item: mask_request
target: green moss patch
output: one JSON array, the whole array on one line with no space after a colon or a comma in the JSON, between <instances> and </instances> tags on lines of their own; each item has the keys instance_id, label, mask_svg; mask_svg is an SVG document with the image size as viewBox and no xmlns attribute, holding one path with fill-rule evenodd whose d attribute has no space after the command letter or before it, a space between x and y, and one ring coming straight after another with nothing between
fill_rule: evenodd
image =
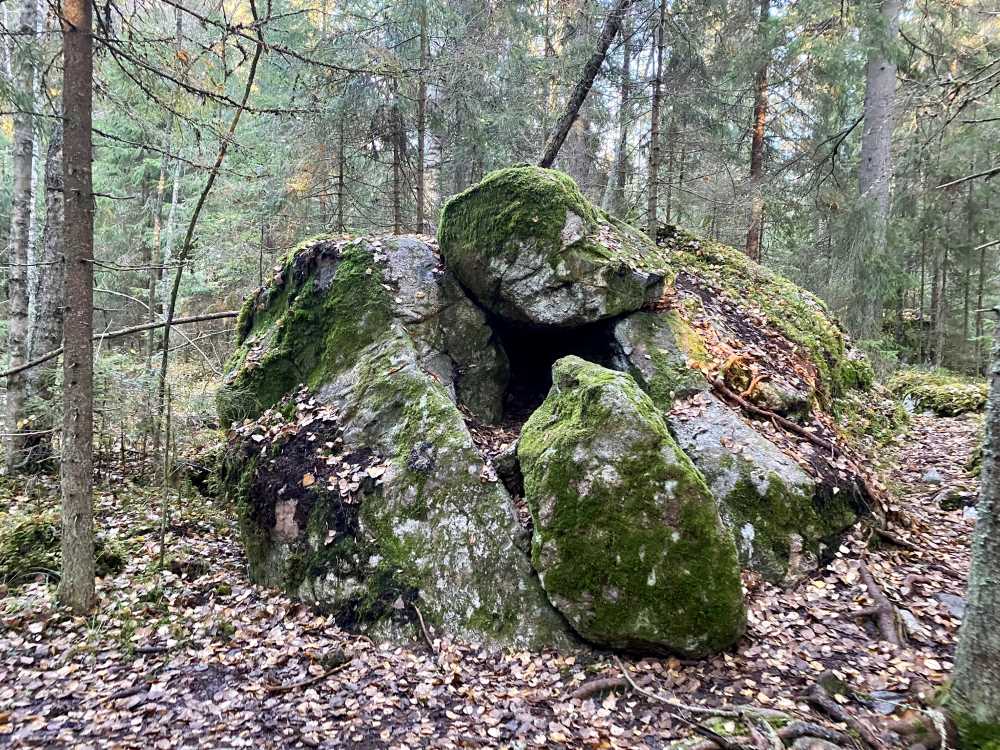
<instances>
[{"instance_id":1,"label":"green moss patch","mask_svg":"<svg viewBox=\"0 0 1000 750\"><path fill-rule=\"evenodd\" d=\"M931 411L940 416L956 416L964 413L984 411L988 395L988 383L983 379L966 377L944 370L929 370L914 368L897 371L887 382L886 386L898 398L911 400L918 408Z\"/></svg>"},{"instance_id":2,"label":"green moss patch","mask_svg":"<svg viewBox=\"0 0 1000 750\"><path fill-rule=\"evenodd\" d=\"M549 598L583 637L600 644L629 649L701 655L729 646L742 632L744 621L742 592L734 544L721 525L712 496L698 472L673 441L657 408L630 376L568 356L554 364L552 392L524 427L518 449L525 478L526 495L535 527L532 557Z\"/></svg>"},{"instance_id":3,"label":"green moss patch","mask_svg":"<svg viewBox=\"0 0 1000 750\"><path fill-rule=\"evenodd\" d=\"M241 313L237 328L237 347L226 368L229 374L217 397L218 409L224 424L255 417L303 383L317 385L351 365L356 354L386 331L392 319L391 296L383 284L381 272L367 241L357 240L347 243L319 239L299 249L288 256L270 285L248 300Z\"/></svg>"},{"instance_id":4,"label":"green moss patch","mask_svg":"<svg viewBox=\"0 0 1000 750\"><path fill-rule=\"evenodd\" d=\"M43 575L54 579L58 578L61 565L61 526L58 512L54 510L20 511L0 518L0 583L13 587L25 584L36 576ZM119 572L124 568L127 552L121 543L109 541L99 536L95 541L96 571L100 577Z\"/></svg>"}]
</instances>

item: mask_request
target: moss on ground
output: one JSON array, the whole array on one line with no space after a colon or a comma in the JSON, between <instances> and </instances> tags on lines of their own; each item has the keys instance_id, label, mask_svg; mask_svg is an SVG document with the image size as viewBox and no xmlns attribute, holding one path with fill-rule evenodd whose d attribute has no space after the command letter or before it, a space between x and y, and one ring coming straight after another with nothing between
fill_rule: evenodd
<instances>
[{"instance_id":1,"label":"moss on ground","mask_svg":"<svg viewBox=\"0 0 1000 750\"><path fill-rule=\"evenodd\" d=\"M591 601L592 616L579 630L584 638L628 648L654 648L666 641L677 652L700 655L726 647L741 635L743 624L743 601L734 543L721 527L711 494L697 470L672 439L658 409L631 377L570 356L555 363L553 391L524 427L518 450L525 476L526 494L535 525L532 561L543 577L543 586L558 609L560 600L576 603ZM627 441L603 471L580 462L590 445L610 439ZM613 426L620 420L643 423L640 428ZM584 474L589 485L584 492L578 488Z\"/></svg>"},{"instance_id":2,"label":"moss on ground","mask_svg":"<svg viewBox=\"0 0 1000 750\"><path fill-rule=\"evenodd\" d=\"M898 371L885 383L889 390L900 399L910 398L918 408L931 411L940 416L955 416L965 413L982 411L985 407L988 394L988 385L985 379L968 377L944 370L931 370L912 368Z\"/></svg>"},{"instance_id":3,"label":"moss on ground","mask_svg":"<svg viewBox=\"0 0 1000 750\"><path fill-rule=\"evenodd\" d=\"M0 583L13 587L25 584L35 576L42 575L57 578L61 567L61 526L58 512L54 510L21 511L0 517ZM99 536L95 541L96 573L101 577L121 571L125 566L127 550L121 543L108 541Z\"/></svg>"}]
</instances>

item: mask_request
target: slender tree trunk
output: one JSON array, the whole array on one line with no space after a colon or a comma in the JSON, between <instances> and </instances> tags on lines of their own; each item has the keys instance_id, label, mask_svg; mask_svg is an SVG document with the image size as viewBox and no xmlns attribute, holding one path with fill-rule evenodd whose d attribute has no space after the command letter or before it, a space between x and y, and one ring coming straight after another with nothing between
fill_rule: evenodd
<instances>
[{"instance_id":1,"label":"slender tree trunk","mask_svg":"<svg viewBox=\"0 0 1000 750\"><path fill-rule=\"evenodd\" d=\"M150 314L155 316L157 309L158 290L162 276L159 268L162 263L162 216L165 199L166 185L169 164L168 157L166 153L161 156L159 173L152 212L153 228L153 236L150 254L151 266L149 273L147 289L147 306ZM148 335L146 348L147 362L151 362L156 344L156 332L151 330ZM168 126L165 152L170 150L170 130ZM172 115L168 113L167 117L168 125L172 122Z\"/></svg>"},{"instance_id":2,"label":"slender tree trunk","mask_svg":"<svg viewBox=\"0 0 1000 750\"><path fill-rule=\"evenodd\" d=\"M62 0L64 73L63 78L64 117L64 142L63 171L65 195L65 317L64 321L62 467L62 569L58 592L58 599L79 614L89 611L95 603L95 564L92 507L93 453L93 353L91 341L93 325L93 241L94 201L92 185L92 149L91 130L93 75L91 3L87 0Z\"/></svg>"},{"instance_id":3,"label":"slender tree trunk","mask_svg":"<svg viewBox=\"0 0 1000 750\"><path fill-rule=\"evenodd\" d=\"M947 290L947 276L948 250L945 246L942 251L938 278L939 286L936 297L935 322L935 336L934 357L935 367L942 367L944 362L944 355L946 336L946 326L947 304L946 296Z\"/></svg>"},{"instance_id":4,"label":"slender tree trunk","mask_svg":"<svg viewBox=\"0 0 1000 750\"><path fill-rule=\"evenodd\" d=\"M397 86L398 82L393 80L393 102L390 114L390 135L393 145L392 168L392 201L393 233L399 235L402 231L402 209L401 205L402 183L402 138L401 115L399 107Z\"/></svg>"},{"instance_id":5,"label":"slender tree trunk","mask_svg":"<svg viewBox=\"0 0 1000 750\"><path fill-rule=\"evenodd\" d=\"M985 268L985 259L986 247L980 247L979 252L977 282L977 299L975 317L975 335L976 339L975 348L975 364L977 374L981 374L983 366L982 358L983 352L983 343L982 338L984 334L983 321L983 311L986 269Z\"/></svg>"},{"instance_id":6,"label":"slender tree trunk","mask_svg":"<svg viewBox=\"0 0 1000 750\"><path fill-rule=\"evenodd\" d=\"M160 291L163 275L164 253L162 233L163 218L162 214L165 200L167 177L170 171L170 159L167 154L172 151L174 116L172 110L166 113L164 148L164 152L161 158L153 216L152 267L149 272L147 295L147 304L150 315L157 316L162 313L162 307L159 303ZM183 16L179 7L174 7L175 25L174 47L176 56L180 59L183 47ZM151 367L152 357L156 349L157 335L156 330L149 330L146 347L147 365ZM174 176L171 209L173 213L177 198L180 163L174 164Z\"/></svg>"},{"instance_id":7,"label":"slender tree trunk","mask_svg":"<svg viewBox=\"0 0 1000 750\"><path fill-rule=\"evenodd\" d=\"M626 179L628 171L628 134L631 109L631 68L632 46L630 25L627 14L623 21L622 35L625 39L623 47L622 77L620 86L618 134L618 141L616 151L614 181L610 204L611 213L621 217L626 212L625 192Z\"/></svg>"},{"instance_id":8,"label":"slender tree trunk","mask_svg":"<svg viewBox=\"0 0 1000 750\"><path fill-rule=\"evenodd\" d=\"M655 30L655 58L651 118L647 194L647 232L652 241L656 240L658 224L658 212L659 168L661 156L660 124L663 70L664 35L666 0L660 0L658 21Z\"/></svg>"},{"instance_id":9,"label":"slender tree trunk","mask_svg":"<svg viewBox=\"0 0 1000 750\"><path fill-rule=\"evenodd\" d=\"M565 110L556 124L538 163L542 167L551 167L573 124L577 118L581 107L605 59L608 49L621 28L624 15L634 0L617 0L605 20L596 48L584 67L579 80L567 103Z\"/></svg>"},{"instance_id":10,"label":"slender tree trunk","mask_svg":"<svg viewBox=\"0 0 1000 750\"><path fill-rule=\"evenodd\" d=\"M428 61L428 39L427 0L421 0L419 17L420 29L420 68L417 101L417 163L416 186L416 233L423 233L425 229L425 148L426 126L427 88L426 80Z\"/></svg>"},{"instance_id":11,"label":"slender tree trunk","mask_svg":"<svg viewBox=\"0 0 1000 750\"><path fill-rule=\"evenodd\" d=\"M675 169L676 125L676 116L672 110L669 122L668 131L667 156L666 192L664 210L664 222L668 224L672 223L673 195L673 185Z\"/></svg>"},{"instance_id":12,"label":"slender tree trunk","mask_svg":"<svg viewBox=\"0 0 1000 750\"><path fill-rule=\"evenodd\" d=\"M947 708L959 729L962 746L983 747L1000 742L1000 628L996 627L1000 619L1000 510L1000 324L994 331L989 397L986 420L986 433L983 451L981 484L973 543L966 609L960 632Z\"/></svg>"},{"instance_id":13,"label":"slender tree trunk","mask_svg":"<svg viewBox=\"0 0 1000 750\"><path fill-rule=\"evenodd\" d=\"M46 195L46 218L38 261L44 264L32 292L33 323L30 329L27 345L27 357L28 361L61 346L63 331L63 222L62 125L58 124L53 132L48 147L44 180ZM55 376L55 366L32 368L24 373L28 395L49 404L53 399L52 387ZM52 440L49 434L36 434L26 438L24 447L28 469L48 469L52 453ZM49 410L44 408L30 427L33 432L42 432L54 427Z\"/></svg>"},{"instance_id":14,"label":"slender tree trunk","mask_svg":"<svg viewBox=\"0 0 1000 750\"><path fill-rule=\"evenodd\" d=\"M854 272L855 281L864 292L859 302L855 328L864 337L878 331L882 315L882 297L885 291L887 231L891 201L893 105L896 88L896 66L889 51L897 35L900 0L882 0L880 7L882 27L873 43L866 68L866 82L860 164L858 173L860 204L867 220L859 224L865 228L865 236L858 239L865 244L865 253L857 253Z\"/></svg>"},{"instance_id":15,"label":"slender tree trunk","mask_svg":"<svg viewBox=\"0 0 1000 750\"><path fill-rule=\"evenodd\" d=\"M34 143L33 116L30 112L17 112L14 117L12 218L10 232L10 271L8 279L8 332L7 349L11 369L25 362L29 307L28 287L29 237L34 197L32 192ZM17 434L24 427L26 394L24 377L8 378L6 398L6 463L9 474L17 471L24 458L22 453L23 437ZM33 60L23 54L14 56L13 64L16 87L29 102L33 98L35 73ZM24 40L30 38L35 33L36 0L23 0L18 20L18 30Z\"/></svg>"},{"instance_id":16,"label":"slender tree trunk","mask_svg":"<svg viewBox=\"0 0 1000 750\"><path fill-rule=\"evenodd\" d=\"M755 97L754 102L750 168L751 213L745 249L746 254L755 261L761 261L761 249L764 202L762 190L765 147L765 132L768 104L768 63L769 53L762 44L761 53L765 55L755 75L754 84ZM763 41L766 37L766 26L768 22L770 10L770 0L760 0L759 35Z\"/></svg>"},{"instance_id":17,"label":"slender tree trunk","mask_svg":"<svg viewBox=\"0 0 1000 750\"><path fill-rule=\"evenodd\" d=\"M337 190L337 224L339 232L345 232L345 202L346 198L345 179L345 169L346 165L345 152L345 124L344 119L345 115L341 113L339 120L338 147L338 167Z\"/></svg>"}]
</instances>

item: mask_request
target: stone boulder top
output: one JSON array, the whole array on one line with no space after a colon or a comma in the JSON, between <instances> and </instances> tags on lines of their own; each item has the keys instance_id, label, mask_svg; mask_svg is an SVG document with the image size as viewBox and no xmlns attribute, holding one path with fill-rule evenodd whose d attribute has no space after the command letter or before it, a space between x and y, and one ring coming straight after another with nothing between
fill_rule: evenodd
<instances>
[{"instance_id":1,"label":"stone boulder top","mask_svg":"<svg viewBox=\"0 0 1000 750\"><path fill-rule=\"evenodd\" d=\"M520 165L492 172L481 182L449 200L443 209L439 238L441 250L448 267L479 302L496 315L525 323L552 326L575 326L634 311L661 295L663 279L657 268L656 250L641 233L590 204L568 176L555 170Z\"/></svg>"}]
</instances>

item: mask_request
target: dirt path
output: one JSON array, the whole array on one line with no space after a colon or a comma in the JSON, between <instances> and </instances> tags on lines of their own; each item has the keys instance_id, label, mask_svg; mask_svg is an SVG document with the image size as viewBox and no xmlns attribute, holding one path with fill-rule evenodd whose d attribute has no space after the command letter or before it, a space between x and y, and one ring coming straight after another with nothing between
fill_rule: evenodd
<instances>
[{"instance_id":1,"label":"dirt path","mask_svg":"<svg viewBox=\"0 0 1000 750\"><path fill-rule=\"evenodd\" d=\"M436 654L422 641L401 649L378 645L342 632L329 619L249 584L233 530L219 511L184 502L170 538L171 571L164 578L164 596L157 596L151 567L158 551L154 534L139 538L141 550L119 576L101 582L102 609L93 619L71 619L52 607L50 587L37 582L0 602L0 746L164 748L179 747L593 747L662 748L689 734L656 704L634 693L574 701L568 695L587 680L620 676L616 665L602 656L499 652L472 644L435 642ZM828 567L789 590L763 584L751 590L749 632L734 652L689 665L670 658L627 662L650 679L649 688L693 704L747 703L816 717L800 697L824 670L834 670L863 695L875 693L877 703L848 698L848 708L868 720L892 709L918 679L938 686L949 672L968 565L968 540L974 522L964 509L940 510L939 493L974 493L975 480L965 475L964 464L978 436L978 420L919 418L898 445L897 495L910 526L896 530L920 551L886 547L865 552L869 567L910 628L908 646L896 649L881 641L873 624L850 614L871 605L856 569L867 535L860 530L847 540ZM100 522L126 536L155 520L154 492L121 487L99 499ZM928 470L936 469L942 484L924 482Z\"/></svg>"}]
</instances>

